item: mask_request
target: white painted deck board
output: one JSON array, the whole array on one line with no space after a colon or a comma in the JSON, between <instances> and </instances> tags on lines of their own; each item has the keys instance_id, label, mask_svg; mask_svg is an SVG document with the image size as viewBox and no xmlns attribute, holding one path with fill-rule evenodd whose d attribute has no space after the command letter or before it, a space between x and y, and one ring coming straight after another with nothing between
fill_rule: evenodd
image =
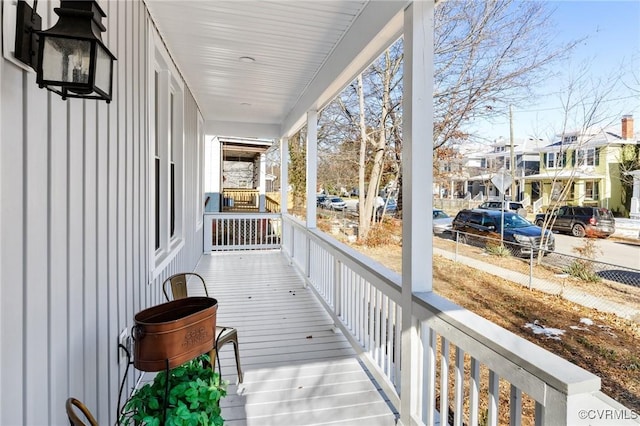
<instances>
[{"instance_id":1,"label":"white painted deck board","mask_svg":"<svg viewBox=\"0 0 640 426\"><path fill-rule=\"evenodd\" d=\"M232 345L227 345L220 350L220 364L224 378L229 381L228 396L222 400L222 412L226 426L313 425L395 425L395 416L358 361L354 351L344 336L333 331L333 322L311 290L304 288L304 281L279 251L217 253L203 256L196 271L205 278L210 296L218 300L217 325L222 326L229 325L238 329L241 361L244 373L244 383L238 386ZM194 286L189 291L196 296L200 290Z\"/></svg>"}]
</instances>

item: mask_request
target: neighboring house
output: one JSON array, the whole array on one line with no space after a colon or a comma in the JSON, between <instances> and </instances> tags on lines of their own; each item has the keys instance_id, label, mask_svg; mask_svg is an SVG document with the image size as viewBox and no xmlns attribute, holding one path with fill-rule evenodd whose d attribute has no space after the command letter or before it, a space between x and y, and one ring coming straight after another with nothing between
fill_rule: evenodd
<instances>
[{"instance_id":1,"label":"neighboring house","mask_svg":"<svg viewBox=\"0 0 640 426\"><path fill-rule=\"evenodd\" d=\"M633 133L633 117L623 116L620 128L590 129L561 134L559 141L540 149L541 172L526 177L528 190L533 192L533 188L540 188L539 197L532 197L532 201L541 200L536 205L543 209L555 203L607 207L620 216L628 216L630 206L626 205L621 178L624 171L620 166L626 150L628 156L639 140Z\"/></svg>"},{"instance_id":2,"label":"neighboring house","mask_svg":"<svg viewBox=\"0 0 640 426\"><path fill-rule=\"evenodd\" d=\"M497 188L492 184L491 179L501 170L511 171L511 142L502 138L498 138L491 145L478 147L472 150L468 150L459 162L463 165L456 175L451 176L452 187L456 188L459 193L471 197L481 196L496 197L501 195ZM525 187L522 183L523 177L539 172L539 154L538 149L546 143L543 139L529 138L515 140L513 144L513 155L515 167L513 173L516 186L516 193L513 199L520 200L525 198ZM510 195L510 188L506 193ZM527 194L531 197L531 190Z\"/></svg>"},{"instance_id":3,"label":"neighboring house","mask_svg":"<svg viewBox=\"0 0 640 426\"><path fill-rule=\"evenodd\" d=\"M489 147L483 144L467 142L451 150L451 154L441 158L434 159L434 182L433 195L443 198L467 198L475 195L482 191L482 188L479 189L470 184L470 178L479 174L484 170L485 156L489 151Z\"/></svg>"}]
</instances>

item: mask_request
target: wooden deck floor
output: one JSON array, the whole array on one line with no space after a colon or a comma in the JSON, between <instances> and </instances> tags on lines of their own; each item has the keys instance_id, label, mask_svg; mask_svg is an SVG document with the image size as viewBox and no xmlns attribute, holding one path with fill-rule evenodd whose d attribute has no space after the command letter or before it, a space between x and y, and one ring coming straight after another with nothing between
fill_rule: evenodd
<instances>
[{"instance_id":1,"label":"wooden deck floor","mask_svg":"<svg viewBox=\"0 0 640 426\"><path fill-rule=\"evenodd\" d=\"M223 378L229 380L228 396L222 401L222 412L226 426L313 425L395 425L395 416L357 359L354 351L341 333L333 331L333 322L311 290L304 288L302 279L280 251L216 253L203 256L196 270L207 280L209 294L218 300L217 324L221 326L229 325L238 328L241 360L244 373L244 383L237 387L232 344L221 348L220 354Z\"/></svg>"}]
</instances>

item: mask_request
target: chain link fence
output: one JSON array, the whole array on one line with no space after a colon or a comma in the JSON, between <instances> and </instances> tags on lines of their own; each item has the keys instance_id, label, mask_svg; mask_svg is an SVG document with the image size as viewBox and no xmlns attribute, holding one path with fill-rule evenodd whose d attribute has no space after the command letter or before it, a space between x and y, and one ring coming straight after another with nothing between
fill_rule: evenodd
<instances>
[{"instance_id":1,"label":"chain link fence","mask_svg":"<svg viewBox=\"0 0 640 426\"><path fill-rule=\"evenodd\" d=\"M496 239L456 232L452 235L434 236L434 253L524 286L558 296L587 307L614 314L624 318L640 321L640 270L570 255L542 250L535 246L514 243L502 244Z\"/></svg>"}]
</instances>

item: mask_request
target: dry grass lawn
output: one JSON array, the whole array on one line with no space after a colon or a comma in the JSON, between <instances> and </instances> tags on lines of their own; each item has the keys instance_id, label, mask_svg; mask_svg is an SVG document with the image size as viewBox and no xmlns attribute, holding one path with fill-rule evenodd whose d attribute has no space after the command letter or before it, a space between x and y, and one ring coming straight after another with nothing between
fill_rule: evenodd
<instances>
[{"instance_id":1,"label":"dry grass lawn","mask_svg":"<svg viewBox=\"0 0 640 426\"><path fill-rule=\"evenodd\" d=\"M559 296L536 291L452 261L436 256L434 260L434 291L473 312L601 377L603 392L636 412L640 412L640 324L570 302ZM385 244L374 247L356 246L357 249L391 269L401 272L401 246L397 244ZM546 327L565 330L565 334L558 340L550 339L541 334L535 335L524 325L536 321ZM634 303L640 299L640 289L620 297L617 287L604 285L600 297L605 297L609 294ZM588 325L581 323L582 318L589 318L594 324ZM496 262L509 262L509 259L496 258Z\"/></svg>"}]
</instances>

